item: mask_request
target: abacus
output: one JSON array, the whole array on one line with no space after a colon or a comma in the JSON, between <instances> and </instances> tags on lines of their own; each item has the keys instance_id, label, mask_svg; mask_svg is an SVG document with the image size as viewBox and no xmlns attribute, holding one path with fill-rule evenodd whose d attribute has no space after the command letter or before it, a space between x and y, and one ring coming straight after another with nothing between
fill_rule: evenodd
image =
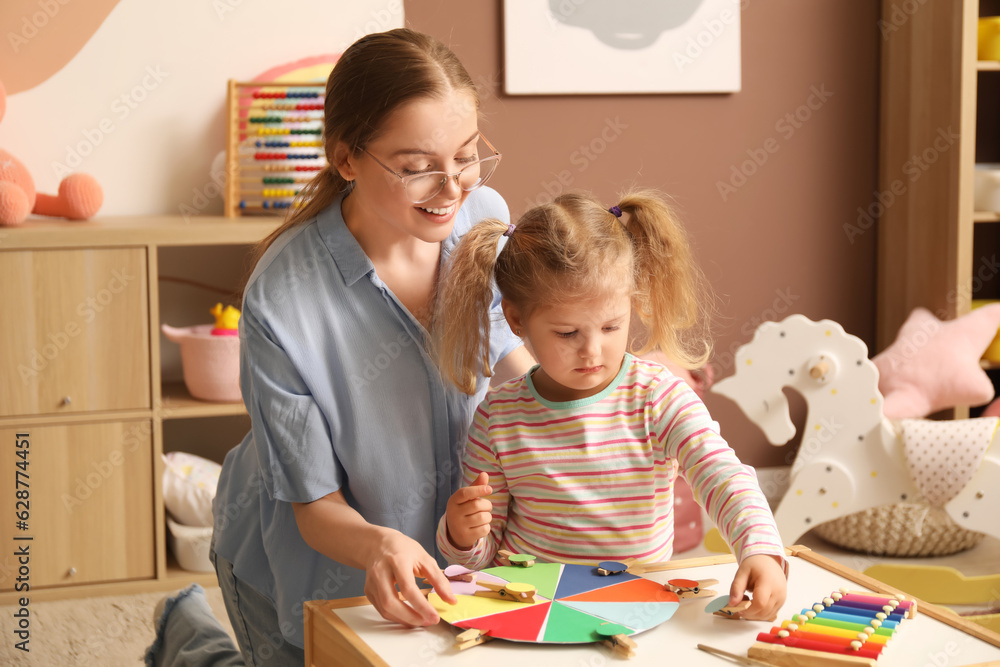
<instances>
[{"instance_id":1,"label":"abacus","mask_svg":"<svg viewBox=\"0 0 1000 667\"><path fill-rule=\"evenodd\" d=\"M327 163L323 147L323 124L325 83L241 82L230 80L228 84L227 109L226 181L224 211L225 217L237 217L250 214L283 215L297 203L296 195Z\"/></svg>"},{"instance_id":2,"label":"abacus","mask_svg":"<svg viewBox=\"0 0 1000 667\"><path fill-rule=\"evenodd\" d=\"M823 667L848 667L862 665L876 667L878 658L885 652L902 622L916 614L916 601L869 592L857 592L841 589L781 624L757 635L757 642L748 650L748 657L775 665L797 665Z\"/></svg>"}]
</instances>

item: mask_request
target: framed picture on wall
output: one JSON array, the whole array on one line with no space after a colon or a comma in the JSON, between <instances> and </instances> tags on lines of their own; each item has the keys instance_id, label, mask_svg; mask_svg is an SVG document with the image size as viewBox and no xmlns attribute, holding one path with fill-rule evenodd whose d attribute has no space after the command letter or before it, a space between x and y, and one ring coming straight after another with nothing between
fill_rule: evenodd
<instances>
[{"instance_id":1,"label":"framed picture on wall","mask_svg":"<svg viewBox=\"0 0 1000 667\"><path fill-rule=\"evenodd\" d=\"M504 0L505 91L513 95L661 93L728 93L740 91L740 0Z\"/></svg>"}]
</instances>

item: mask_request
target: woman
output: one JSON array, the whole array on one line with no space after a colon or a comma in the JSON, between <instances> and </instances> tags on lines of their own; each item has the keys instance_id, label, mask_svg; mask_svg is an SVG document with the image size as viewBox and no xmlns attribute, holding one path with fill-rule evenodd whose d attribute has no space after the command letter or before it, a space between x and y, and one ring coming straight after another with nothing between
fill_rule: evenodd
<instances>
[{"instance_id":1,"label":"woman","mask_svg":"<svg viewBox=\"0 0 1000 667\"><path fill-rule=\"evenodd\" d=\"M482 218L510 219L502 197L482 186L499 163L499 155L478 131L478 98L471 78L453 53L430 36L402 29L363 37L345 51L330 76L326 89L324 145L329 164L302 193L306 204L264 242L245 291L240 330L242 393L252 424L250 433L226 458L215 502L213 559L240 648L248 664L303 664L303 601L366 595L383 617L410 626L434 624L439 617L417 588L414 577L425 577L448 597L449 587L433 554L435 526L460 478L459 456L473 413L489 384L481 377L475 395L466 395L444 383L430 354L429 332L440 271L461 235ZM494 383L527 371L531 358L504 322L498 298L491 304L490 359ZM155 664L167 663L181 645L203 639L167 628L165 641L151 649ZM184 605L171 599L161 626Z\"/></svg>"}]
</instances>

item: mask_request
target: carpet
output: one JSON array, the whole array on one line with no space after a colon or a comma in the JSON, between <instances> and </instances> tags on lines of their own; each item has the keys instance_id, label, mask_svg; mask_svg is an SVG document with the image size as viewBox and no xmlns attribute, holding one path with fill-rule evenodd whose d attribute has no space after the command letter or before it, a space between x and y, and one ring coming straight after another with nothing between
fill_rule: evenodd
<instances>
[{"instance_id":1,"label":"carpet","mask_svg":"<svg viewBox=\"0 0 1000 667\"><path fill-rule=\"evenodd\" d=\"M49 667L92 666L111 667L141 665L145 651L154 639L153 611L157 603L166 594L157 592L122 596L114 596L30 603L30 652L26 653L14 648L12 615L17 608L13 606L0 606L4 631L0 649L0 665ZM232 630L219 587L206 588L206 597L216 617L232 637Z\"/></svg>"}]
</instances>

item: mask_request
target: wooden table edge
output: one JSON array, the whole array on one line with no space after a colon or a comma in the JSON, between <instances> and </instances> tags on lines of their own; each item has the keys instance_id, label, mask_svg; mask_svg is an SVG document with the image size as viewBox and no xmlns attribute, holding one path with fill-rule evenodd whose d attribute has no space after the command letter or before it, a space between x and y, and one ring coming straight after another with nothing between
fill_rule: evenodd
<instances>
[{"instance_id":1,"label":"wooden table edge","mask_svg":"<svg viewBox=\"0 0 1000 667\"><path fill-rule=\"evenodd\" d=\"M390 667L362 638L333 611L336 609L361 606L370 604L367 598L363 596L336 600L320 600L306 601L303 606L304 620L305 666L310 667L315 664L313 633L318 630L317 623L326 622L345 642L333 640L335 645L344 650L345 655L339 657L335 664L345 667Z\"/></svg>"},{"instance_id":2,"label":"wooden table edge","mask_svg":"<svg viewBox=\"0 0 1000 667\"><path fill-rule=\"evenodd\" d=\"M805 547L795 546L785 551L797 550L792 554L879 593L904 596L917 602L918 613L922 613L999 648L1000 648L1000 635L943 607L922 600L912 595L907 594L898 589L834 561Z\"/></svg>"},{"instance_id":3,"label":"wooden table edge","mask_svg":"<svg viewBox=\"0 0 1000 667\"><path fill-rule=\"evenodd\" d=\"M946 609L926 602L815 552L804 546L796 545L786 548L786 555L795 558L800 558L881 594L902 595L917 602L918 611L994 646L1000 647L1000 634L993 632ZM325 618L348 644L343 647L352 653L343 657L351 661L338 663L348 667L390 667L364 640L334 612L338 609L356 607L370 604L366 597L355 597L335 600L317 600L304 602L306 667L313 665L311 651L312 647L311 636L315 614ZM673 561L667 570L700 567L736 562L734 554L726 554ZM994 665L993 661L981 665Z\"/></svg>"}]
</instances>

